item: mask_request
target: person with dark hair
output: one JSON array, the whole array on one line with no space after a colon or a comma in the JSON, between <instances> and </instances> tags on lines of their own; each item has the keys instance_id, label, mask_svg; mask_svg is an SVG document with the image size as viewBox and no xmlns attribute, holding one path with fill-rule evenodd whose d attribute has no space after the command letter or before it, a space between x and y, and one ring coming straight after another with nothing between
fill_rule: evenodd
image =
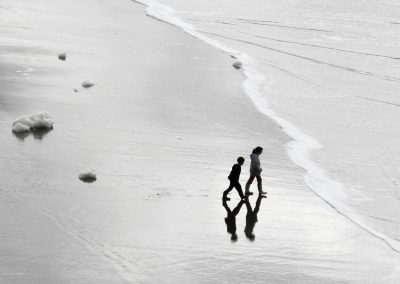
<instances>
[{"instance_id":1,"label":"person with dark hair","mask_svg":"<svg viewBox=\"0 0 400 284\"><path fill-rule=\"evenodd\" d=\"M250 186L255 178L257 179L257 183L259 194L264 194L268 193L262 190L262 180L261 175L262 169L260 165L260 161L259 156L263 152L263 148L259 146L255 148L254 148L251 155L250 156L251 160L250 169L250 176L246 184L245 189L245 194L248 195L252 195L252 192L250 192Z\"/></svg>"},{"instance_id":2,"label":"person with dark hair","mask_svg":"<svg viewBox=\"0 0 400 284\"><path fill-rule=\"evenodd\" d=\"M234 210L231 210L227 204L226 200L224 200L223 203L223 205L227 212L227 216L224 220L227 227L227 232L231 234L231 239L232 241L236 241L238 237L237 236L236 229L237 231L236 222L236 217L238 214L244 202L244 200L241 200L235 208Z\"/></svg>"},{"instance_id":3,"label":"person with dark hair","mask_svg":"<svg viewBox=\"0 0 400 284\"><path fill-rule=\"evenodd\" d=\"M237 164L234 164L230 173L228 177L229 181L230 179L230 184L228 188L224 191L223 196L223 200L231 200L227 196L230 191L234 188L236 188L241 199L244 199L244 195L241 186L239 182L239 179L241 171L241 167L244 163L245 159L242 157L238 157L237 160Z\"/></svg>"}]
</instances>

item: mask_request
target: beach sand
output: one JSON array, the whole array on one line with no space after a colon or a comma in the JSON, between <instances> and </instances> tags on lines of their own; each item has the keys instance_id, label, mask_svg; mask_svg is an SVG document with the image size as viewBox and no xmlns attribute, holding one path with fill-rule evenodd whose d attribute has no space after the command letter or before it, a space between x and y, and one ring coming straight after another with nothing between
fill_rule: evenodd
<instances>
[{"instance_id":1,"label":"beach sand","mask_svg":"<svg viewBox=\"0 0 400 284\"><path fill-rule=\"evenodd\" d=\"M1 9L1 33L4 40L1 46L0 139L0 227L0 283L221 283L266 282L273 283L370 282L395 283L399 276L399 254L349 221L326 204L305 187L301 170L294 165L287 156L284 145L289 141L277 125L258 112L241 88L244 75L232 67L234 60L227 55L186 34L178 28L145 16L144 7L130 1L86 0L72 3L62 0L20 1L16 3L6 0ZM228 185L227 176L238 155L246 157L241 179L243 188L247 177L251 150L258 145L265 147L261 159L265 189L269 196L262 201L254 231L255 241L248 240L243 232L246 218L246 205L242 206L237 218L238 241L231 242L224 220L226 213L221 200L222 192ZM52 131L39 134L31 133L23 137L11 134L12 123L15 118L38 110L50 112L55 123ZM95 183L83 183L77 176L86 168L94 168L98 177ZM228 205L233 209L240 200L233 189ZM91 80L95 85L88 89L81 88L81 82ZM59 61L57 55L63 52L67 54L66 61ZM250 201L253 207L257 196L251 196Z\"/></svg>"}]
</instances>

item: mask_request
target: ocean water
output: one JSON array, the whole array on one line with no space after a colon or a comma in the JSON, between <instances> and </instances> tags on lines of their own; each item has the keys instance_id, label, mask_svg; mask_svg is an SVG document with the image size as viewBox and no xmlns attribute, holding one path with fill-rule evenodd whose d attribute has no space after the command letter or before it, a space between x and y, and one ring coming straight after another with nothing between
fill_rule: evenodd
<instances>
[{"instance_id":1,"label":"ocean water","mask_svg":"<svg viewBox=\"0 0 400 284\"><path fill-rule=\"evenodd\" d=\"M292 140L284 146L293 162L304 169L304 181L308 188L324 202L344 216L355 225L360 227L395 251L400 252L400 159L398 143L400 139L400 51L398 47L400 42L400 3L393 1L374 1L366 0L353 3L346 1L248 1L229 0L221 1L204 1L161 0L157 1L134 1L146 4L148 15L179 27L188 33L214 46L232 57L232 63L239 59L243 64L242 71L246 77L243 86L244 93L249 96L258 110L275 121ZM248 126L257 128L257 124Z\"/></svg>"}]
</instances>

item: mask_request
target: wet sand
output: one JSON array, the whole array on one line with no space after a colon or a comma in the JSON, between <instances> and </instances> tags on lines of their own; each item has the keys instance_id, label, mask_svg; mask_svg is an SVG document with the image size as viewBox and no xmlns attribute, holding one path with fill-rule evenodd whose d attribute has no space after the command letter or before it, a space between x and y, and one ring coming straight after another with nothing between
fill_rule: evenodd
<instances>
[{"instance_id":1,"label":"wet sand","mask_svg":"<svg viewBox=\"0 0 400 284\"><path fill-rule=\"evenodd\" d=\"M233 59L173 27L145 16L144 7L129 1L83 1L73 4L62 0L33 3L24 0L17 5L10 1L2 21L13 24L0 29L7 37L7 42L1 46L1 73L0 114L2 138L0 142L0 225L2 229L0 236L0 279L2 283L135 283L173 282L206 283L279 282L283 283L360 282L394 282L399 276L399 255L340 215L310 192L304 185L301 170L295 167L286 155L284 145L289 141L277 125L258 113L241 88L243 75L232 67ZM238 155L246 157L241 180L243 186L248 175L249 153L257 144L265 147L261 159L265 189L270 194L262 201L254 231L255 241L248 240L243 232L246 218L246 205L242 206L236 219L238 242L231 242L224 220L226 213L221 200L222 192L228 185L227 176ZM49 111L55 122L54 130L42 135L15 136L10 132L14 117L37 110ZM79 171L88 167L94 168L98 175L97 181L89 184L78 180ZM233 209L239 201L233 189L228 205ZM92 80L96 86L86 90L79 86L85 80ZM57 60L57 54L67 52L67 61ZM257 196L251 196L250 201L253 207Z\"/></svg>"}]
</instances>

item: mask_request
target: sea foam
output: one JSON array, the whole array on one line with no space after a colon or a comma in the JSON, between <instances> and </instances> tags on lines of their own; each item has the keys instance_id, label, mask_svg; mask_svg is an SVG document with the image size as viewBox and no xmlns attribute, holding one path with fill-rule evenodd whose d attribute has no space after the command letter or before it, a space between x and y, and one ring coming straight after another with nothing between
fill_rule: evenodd
<instances>
[{"instance_id":1,"label":"sea foam","mask_svg":"<svg viewBox=\"0 0 400 284\"><path fill-rule=\"evenodd\" d=\"M58 59L62 61L65 61L66 59L66 53L61 53L58 55Z\"/></svg>"},{"instance_id":2,"label":"sea foam","mask_svg":"<svg viewBox=\"0 0 400 284\"><path fill-rule=\"evenodd\" d=\"M82 87L87 88L85 89L93 87L95 84L91 81L87 80L81 83Z\"/></svg>"},{"instance_id":3,"label":"sea foam","mask_svg":"<svg viewBox=\"0 0 400 284\"><path fill-rule=\"evenodd\" d=\"M14 120L13 125L13 129L12 127L13 132L20 133L26 132L37 129L52 129L54 123L50 116L47 112L36 111L30 115L25 115L18 118Z\"/></svg>"},{"instance_id":4,"label":"sea foam","mask_svg":"<svg viewBox=\"0 0 400 284\"><path fill-rule=\"evenodd\" d=\"M233 66L233 67L237 69L241 69L242 65L242 62L240 61L236 61L232 64Z\"/></svg>"},{"instance_id":5,"label":"sea foam","mask_svg":"<svg viewBox=\"0 0 400 284\"><path fill-rule=\"evenodd\" d=\"M81 181L88 182L88 183L96 181L97 177L97 175L93 169L88 169L84 171L83 171L79 174L79 178Z\"/></svg>"}]
</instances>

